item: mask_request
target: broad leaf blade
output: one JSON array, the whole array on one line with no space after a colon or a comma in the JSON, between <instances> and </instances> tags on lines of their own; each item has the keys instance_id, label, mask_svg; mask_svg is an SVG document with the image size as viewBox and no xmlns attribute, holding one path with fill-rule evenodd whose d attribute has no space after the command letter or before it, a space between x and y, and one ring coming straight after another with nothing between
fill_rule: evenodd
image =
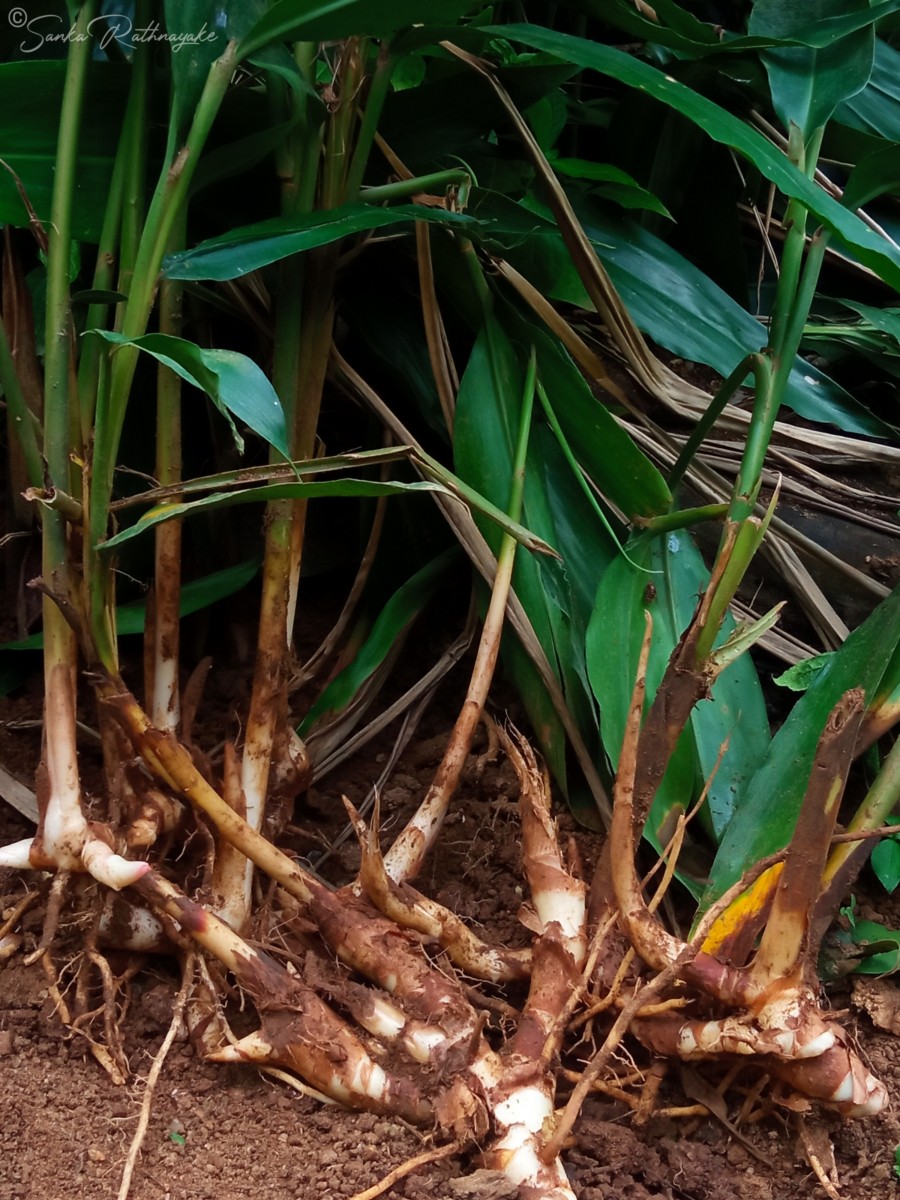
<instances>
[{"instance_id":1,"label":"broad leaf blade","mask_svg":"<svg viewBox=\"0 0 900 1200\"><path fill-rule=\"evenodd\" d=\"M184 339L162 334L150 334L134 339L107 331L96 330L102 337L116 344L131 344L150 354L187 381L205 392L224 415L233 414L287 458L290 457L284 413L279 399L270 382L260 368L248 357L230 350L206 350ZM243 451L243 442L231 423L238 449Z\"/></svg>"},{"instance_id":2,"label":"broad leaf blade","mask_svg":"<svg viewBox=\"0 0 900 1200\"><path fill-rule=\"evenodd\" d=\"M765 51L762 56L769 78L774 108L787 130L793 124L799 128L805 141L828 121L838 105L863 90L871 74L874 58L874 30L869 24L821 48L782 48ZM867 0L807 0L801 10L793 0L755 0L748 27L750 33L789 39L831 18L846 15L848 9L869 15Z\"/></svg>"},{"instance_id":3,"label":"broad leaf blade","mask_svg":"<svg viewBox=\"0 0 900 1200\"><path fill-rule=\"evenodd\" d=\"M164 264L164 272L169 278L185 280L226 280L236 278L294 254L334 242L344 237L385 227L417 221L446 224L465 232L475 227L475 221L463 215L423 205L401 205L385 208L354 201L338 208L285 218L276 218L238 229L202 244L194 249L169 257Z\"/></svg>"}]
</instances>

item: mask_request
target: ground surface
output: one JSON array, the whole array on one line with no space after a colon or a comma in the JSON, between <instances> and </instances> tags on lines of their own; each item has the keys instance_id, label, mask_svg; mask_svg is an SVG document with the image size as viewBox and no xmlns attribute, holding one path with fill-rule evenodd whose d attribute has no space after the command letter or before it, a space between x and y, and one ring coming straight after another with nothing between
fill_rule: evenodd
<instances>
[{"instance_id":1,"label":"ground surface","mask_svg":"<svg viewBox=\"0 0 900 1200\"><path fill-rule=\"evenodd\" d=\"M432 1143L420 1133L394 1121L324 1107L246 1068L199 1062L188 1041L173 1045L156 1093L151 1122L131 1191L133 1200L237 1200L243 1197L347 1199ZM172 961L150 958L132 985L131 1008L124 1021L132 1082L118 1088L56 1016L41 966L24 967L18 955L0 968L0 1070L2 1074L3 1156L0 1172L0 1200L105 1200L116 1196L150 1062L168 1027L177 979ZM716 1121L658 1119L636 1132L622 1107L598 1097L586 1105L565 1159L578 1200L786 1200L821 1194L786 1122L775 1117L742 1131L765 1161L757 1159ZM471 771L443 836L442 849L420 881L424 891L454 908L482 931L503 938L528 936L515 919L522 892L513 783L503 765L489 766L479 778ZM900 1113L895 1110L868 1122L823 1123L833 1142L842 1192L847 1200L871 1200L900 1188L893 1175L894 1149L900 1142ZM410 1200L504 1200L511 1192L504 1180L481 1172L472 1157L435 1164L412 1175L385 1194ZM385 808L396 823L421 795L452 717L452 702L430 712L385 791ZM295 818L313 846L328 841L343 825L338 806L342 790L359 803L385 756L378 746L342 774L322 785ZM35 735L9 726L35 706L27 697L0 702L0 761L26 779L37 750ZM900 1039L875 1029L864 1015L853 1012L863 1051L895 1097L900 1097ZM0 913L14 904L37 880L0 871ZM1 843L29 834L30 827L0 801ZM328 864L335 880L353 871L355 849L348 841ZM37 905L24 918L32 946L40 931L43 911ZM663 1088L666 1104L685 1104L676 1074ZM61 967L77 931L69 929L53 959ZM597 839L584 836L583 853L588 864L596 852ZM900 917L886 901L880 912L889 923Z\"/></svg>"}]
</instances>

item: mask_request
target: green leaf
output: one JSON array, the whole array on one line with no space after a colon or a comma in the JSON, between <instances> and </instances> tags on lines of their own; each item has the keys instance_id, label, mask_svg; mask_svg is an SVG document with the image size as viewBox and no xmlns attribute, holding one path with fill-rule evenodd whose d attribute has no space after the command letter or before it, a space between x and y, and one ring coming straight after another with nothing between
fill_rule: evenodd
<instances>
[{"instance_id":1,"label":"green leaf","mask_svg":"<svg viewBox=\"0 0 900 1200\"><path fill-rule=\"evenodd\" d=\"M900 842L892 837L879 842L874 849L871 856L871 865L879 881L888 893L893 893L900 882Z\"/></svg>"},{"instance_id":2,"label":"green leaf","mask_svg":"<svg viewBox=\"0 0 900 1200\"><path fill-rule=\"evenodd\" d=\"M735 815L725 833L712 870L703 906L710 904L742 876L748 867L789 844L809 778L818 740L832 710L847 689L861 687L871 703L900 643L900 588L896 588L832 656L801 697L771 743L767 754L738 798Z\"/></svg>"},{"instance_id":3,"label":"green leaf","mask_svg":"<svg viewBox=\"0 0 900 1200\"><path fill-rule=\"evenodd\" d=\"M465 232L475 226L473 218L424 205L400 205L384 208L359 202L352 202L337 208L289 217L276 218L234 230L225 235L210 240L191 250L166 258L163 271L169 278L185 280L226 280L236 278L292 255L359 233L413 221L446 224Z\"/></svg>"},{"instance_id":4,"label":"green leaf","mask_svg":"<svg viewBox=\"0 0 900 1200\"><path fill-rule=\"evenodd\" d=\"M178 139L185 133L196 109L211 66L223 53L229 40L234 34L235 20L239 25L241 16L251 21L251 10L262 8L259 3L250 3L246 0L233 0L225 6L220 0L165 0L165 15L166 33L171 41L172 51L170 58L173 98L170 122Z\"/></svg>"},{"instance_id":5,"label":"green leaf","mask_svg":"<svg viewBox=\"0 0 900 1200\"><path fill-rule=\"evenodd\" d=\"M706 275L658 237L625 217L611 215L591 197L573 197L576 213L619 294L638 326L657 343L687 361L703 362L726 378L747 354L758 350L766 339L762 325ZM579 304L585 302L582 286L568 259L555 225L520 208L519 245L504 245L505 257L553 299ZM893 437L893 431L817 368L798 356L788 382L784 403L806 419L830 423L846 431L880 437ZM487 209L498 227L505 223L498 205Z\"/></svg>"},{"instance_id":6,"label":"green leaf","mask_svg":"<svg viewBox=\"0 0 900 1200\"><path fill-rule=\"evenodd\" d=\"M324 715L339 712L348 705L362 685L386 659L396 644L436 592L451 566L460 562L459 548L454 547L431 561L408 580L388 599L375 621L369 634L351 662L331 681L314 703L298 728L301 737L307 735Z\"/></svg>"},{"instance_id":7,"label":"green leaf","mask_svg":"<svg viewBox=\"0 0 900 1200\"><path fill-rule=\"evenodd\" d=\"M855 973L862 974L882 975L894 973L900 966L900 931L893 930L873 921L861 919L853 919L848 940L854 945L870 951L855 967Z\"/></svg>"},{"instance_id":8,"label":"green leaf","mask_svg":"<svg viewBox=\"0 0 900 1200\"><path fill-rule=\"evenodd\" d=\"M614 768L618 765L644 630L644 607L649 604L655 622L646 679L648 706L653 699L680 633L673 625L673 609L667 594L663 563L667 551L665 539L643 537L630 541L627 548L629 559L620 556L605 573L600 581L586 639L586 655L589 679L600 709L600 725L604 748ZM687 812L695 789L695 768L691 732L687 729L680 739L656 794L643 835L659 850L662 830L669 825L671 815ZM647 600L651 586L657 591L653 601Z\"/></svg>"},{"instance_id":9,"label":"green leaf","mask_svg":"<svg viewBox=\"0 0 900 1200\"><path fill-rule=\"evenodd\" d=\"M568 706L588 747L597 745L596 718L587 682L582 643L595 582L615 551L610 538L578 487L550 431L538 425L531 432L526 463L522 520L563 555L562 563L518 553L512 583L547 657L562 686ZM505 508L508 502L527 352L521 350L526 336L537 346L539 364L552 361L539 330L532 331L503 306L496 315L486 318L460 382L454 431L454 455L458 474L497 505ZM504 664L519 688L551 770L566 795L570 796L565 734L545 689L533 667L510 635L503 640ZM495 553L499 546L499 530L480 519L481 529Z\"/></svg>"},{"instance_id":10,"label":"green leaf","mask_svg":"<svg viewBox=\"0 0 900 1200\"><path fill-rule=\"evenodd\" d=\"M179 517L191 516L200 511L214 510L243 504L265 502L273 500L326 497L368 497L387 496L410 492L447 491L442 485L428 482L401 483L348 479L319 481L299 481L266 485L245 490L211 494L195 501L160 505L144 514L135 524L99 544L97 550L104 551L115 548L163 522Z\"/></svg>"},{"instance_id":11,"label":"green leaf","mask_svg":"<svg viewBox=\"0 0 900 1200\"><path fill-rule=\"evenodd\" d=\"M820 49L801 47L773 49L763 52L762 57L769 76L773 106L787 130L792 124L799 128L805 142L828 121L838 104L860 92L867 84L874 62L874 31L870 23ZM795 37L833 17L841 17L850 9L869 16L868 0L807 0L801 10L794 0L754 0L747 31L782 39Z\"/></svg>"},{"instance_id":12,"label":"green leaf","mask_svg":"<svg viewBox=\"0 0 900 1200\"><path fill-rule=\"evenodd\" d=\"M842 201L848 208L855 210L884 194L895 192L900 188L900 145L893 143L879 147L863 156L852 169L845 188Z\"/></svg>"},{"instance_id":13,"label":"green leaf","mask_svg":"<svg viewBox=\"0 0 900 1200\"><path fill-rule=\"evenodd\" d=\"M27 228L30 217L18 190L16 176L41 222L49 223L59 124L66 65L63 61L29 61L0 65L0 156L7 167L0 165L0 223ZM119 64L93 63L88 77L75 180L72 217L74 238L96 243L106 207L122 116L127 102L129 71Z\"/></svg>"},{"instance_id":14,"label":"green leaf","mask_svg":"<svg viewBox=\"0 0 900 1200\"><path fill-rule=\"evenodd\" d=\"M857 312L876 330L885 335L900 346L900 309L884 309L859 303L858 301L846 300L840 302Z\"/></svg>"},{"instance_id":15,"label":"green leaf","mask_svg":"<svg viewBox=\"0 0 900 1200\"><path fill-rule=\"evenodd\" d=\"M758 132L718 105L658 70L614 48L527 24L491 27L491 32L534 47L610 76L631 87L639 88L680 112L705 130L711 138L736 150L751 162L786 195L801 200L822 224L837 234L862 262L892 286L900 288L900 253L797 169Z\"/></svg>"},{"instance_id":16,"label":"green leaf","mask_svg":"<svg viewBox=\"0 0 900 1200\"><path fill-rule=\"evenodd\" d=\"M540 328L530 328L523 321L517 324L516 332L534 343L538 357L538 371L561 427L576 457L601 493L625 513L629 520L652 517L668 511L673 499L664 478L594 394L564 347Z\"/></svg>"},{"instance_id":17,"label":"green leaf","mask_svg":"<svg viewBox=\"0 0 900 1200\"><path fill-rule=\"evenodd\" d=\"M587 180L602 185L591 189L602 197L630 209L642 209L656 212L672 220L671 214L658 197L641 186L626 172L612 165L576 158L548 157L548 161L557 173L570 178Z\"/></svg>"},{"instance_id":18,"label":"green leaf","mask_svg":"<svg viewBox=\"0 0 900 1200\"><path fill-rule=\"evenodd\" d=\"M253 54L259 48L273 41L338 41L354 36L383 36L407 26L420 23L426 15L430 23L451 22L474 6L474 0L432 0L425 14L418 0L320 0L278 0L248 32L238 47L238 56L241 60Z\"/></svg>"},{"instance_id":19,"label":"green leaf","mask_svg":"<svg viewBox=\"0 0 900 1200\"><path fill-rule=\"evenodd\" d=\"M133 339L104 330L94 330L97 334L118 345L126 344L133 345L150 354L184 379L205 392L228 420L239 452L243 452L243 441L231 420L232 413L288 459L290 455L284 415L280 401L270 382L260 368L248 357L233 351L203 349L184 339L162 334L149 334Z\"/></svg>"}]
</instances>

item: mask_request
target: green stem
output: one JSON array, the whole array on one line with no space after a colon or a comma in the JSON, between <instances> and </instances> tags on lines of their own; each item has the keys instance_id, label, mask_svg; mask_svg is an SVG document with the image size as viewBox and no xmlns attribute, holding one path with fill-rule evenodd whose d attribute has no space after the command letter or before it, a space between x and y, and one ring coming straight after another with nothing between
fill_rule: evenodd
<instances>
[{"instance_id":1,"label":"green stem","mask_svg":"<svg viewBox=\"0 0 900 1200\"><path fill-rule=\"evenodd\" d=\"M115 281L117 262L117 250L121 220L125 158L125 144L121 141L114 166L100 238L92 284L93 289L100 291L112 290ZM83 444L89 444L94 425L97 402L106 361L103 340L97 337L87 337L82 340L77 380ZM107 327L110 305L98 301L88 307L85 322L85 331Z\"/></svg>"},{"instance_id":2,"label":"green stem","mask_svg":"<svg viewBox=\"0 0 900 1200\"><path fill-rule=\"evenodd\" d=\"M233 41L212 65L183 148L163 169L149 212L134 269L133 284L122 322L122 333L133 339L145 333L156 290L159 270L176 221L187 200L190 183L204 145L230 81L235 63L235 45ZM109 387L99 394L93 463L89 537L92 545L97 546L105 536L119 445L138 354L136 346L121 346L111 359ZM92 634L101 660L110 670L116 670L115 638L108 610L112 597L111 563L106 568L93 570L90 577Z\"/></svg>"},{"instance_id":3,"label":"green stem","mask_svg":"<svg viewBox=\"0 0 900 1200\"><path fill-rule=\"evenodd\" d=\"M69 44L56 155L47 252L47 289L45 362L44 454L51 486L70 492L70 452L82 450L70 442L74 412L70 370L72 338L69 271L72 236L72 211L83 104L92 54L90 25L97 12L96 0L85 0L75 19L75 37ZM42 757L47 769L47 788L38 835L45 835L44 819L52 807L50 823L59 833L66 813L78 808L78 764L75 749L75 679L78 654L74 636L59 607L46 593L43 598L45 740ZM67 522L61 511L44 509L42 537L42 576L45 586L73 601L74 582L69 572ZM54 828L48 834L53 843Z\"/></svg>"},{"instance_id":4,"label":"green stem","mask_svg":"<svg viewBox=\"0 0 900 1200\"><path fill-rule=\"evenodd\" d=\"M401 180L389 184L361 189L360 198L368 203L379 203L425 192L431 189L456 185L465 186L471 184L472 177L468 171L460 168L454 168Z\"/></svg>"},{"instance_id":5,"label":"green stem","mask_svg":"<svg viewBox=\"0 0 900 1200\"><path fill-rule=\"evenodd\" d=\"M847 827L846 833L862 833L877 829L888 819L900 800L900 738L893 745L884 762L878 775ZM859 857L860 843L846 842L833 847L823 877L823 890L835 879L850 860Z\"/></svg>"},{"instance_id":6,"label":"green stem","mask_svg":"<svg viewBox=\"0 0 900 1200\"><path fill-rule=\"evenodd\" d=\"M641 528L652 534L668 532L723 518L728 514L729 505L724 503L713 503L706 505L673 511L653 518L641 524Z\"/></svg>"},{"instance_id":7,"label":"green stem","mask_svg":"<svg viewBox=\"0 0 900 1200\"><path fill-rule=\"evenodd\" d=\"M70 364L72 330L69 288L70 255L72 239L72 208L83 103L92 50L89 27L96 14L96 0L89 0L80 8L75 24L76 36L69 48L61 114L48 239L45 362L44 453L51 482L66 491L71 491L70 470L70 452L82 449L71 445ZM51 533L45 525L45 535L57 543L56 564L65 561L63 529Z\"/></svg>"},{"instance_id":8,"label":"green stem","mask_svg":"<svg viewBox=\"0 0 900 1200\"><path fill-rule=\"evenodd\" d=\"M395 64L386 41L380 45L376 66L371 81L368 95L347 177L346 194L349 198L355 198L360 191L377 129L389 90Z\"/></svg>"},{"instance_id":9,"label":"green stem","mask_svg":"<svg viewBox=\"0 0 900 1200\"><path fill-rule=\"evenodd\" d=\"M781 364L776 385L779 390L779 405L783 396L802 338L815 295L826 250L830 240L830 232L820 227L811 238L804 266L795 296L794 303L784 333Z\"/></svg>"},{"instance_id":10,"label":"green stem","mask_svg":"<svg viewBox=\"0 0 900 1200\"><path fill-rule=\"evenodd\" d=\"M773 358L779 366L784 356L786 331L794 316L794 308L805 249L808 211L802 201L791 199L786 210L785 223L788 231L783 252L768 345ZM807 146L801 145L795 129L791 130L788 152L791 161L810 178L814 177L819 151L824 133L823 128L814 132Z\"/></svg>"},{"instance_id":11,"label":"green stem","mask_svg":"<svg viewBox=\"0 0 900 1200\"><path fill-rule=\"evenodd\" d=\"M156 293L159 271L177 218L186 200L194 171L231 78L235 63L234 43L230 43L221 57L212 65L184 146L163 169L150 209L134 266L133 284L122 320L122 332L129 338L140 337L145 331ZM136 346L122 346L113 356L108 410L102 414L94 460L94 485L98 509L104 506L111 493L115 460L138 354ZM103 530L95 528L91 532L99 542ZM104 512L98 512L97 525L104 523Z\"/></svg>"},{"instance_id":12,"label":"green stem","mask_svg":"<svg viewBox=\"0 0 900 1200\"><path fill-rule=\"evenodd\" d=\"M362 78L367 44L367 38L351 38L343 43L341 51L341 68L339 76L339 102L328 123L325 160L322 169L322 207L326 209L336 207L345 201L347 191L347 178L351 161L350 148L351 134L355 109L355 97Z\"/></svg>"},{"instance_id":13,"label":"green stem","mask_svg":"<svg viewBox=\"0 0 900 1200\"><path fill-rule=\"evenodd\" d=\"M730 506L730 518L735 521L740 521L752 514L758 493L763 465L780 405L780 395L775 385L771 360L766 355L755 355L754 371L756 383L754 406L740 467L735 483Z\"/></svg>"},{"instance_id":14,"label":"green stem","mask_svg":"<svg viewBox=\"0 0 900 1200\"><path fill-rule=\"evenodd\" d=\"M119 264L119 287L126 295L130 294L135 266L140 247L145 217L146 165L147 158L146 149L150 92L151 44L140 40L134 50L131 86L122 137L125 160ZM152 7L150 0L138 0L135 13L136 28L145 28L151 23Z\"/></svg>"},{"instance_id":15,"label":"green stem","mask_svg":"<svg viewBox=\"0 0 900 1200\"><path fill-rule=\"evenodd\" d=\"M719 387L685 444L669 475L668 485L672 494L676 491L697 451L734 395L742 386L750 370L757 371L762 355L754 353L744 357Z\"/></svg>"}]
</instances>

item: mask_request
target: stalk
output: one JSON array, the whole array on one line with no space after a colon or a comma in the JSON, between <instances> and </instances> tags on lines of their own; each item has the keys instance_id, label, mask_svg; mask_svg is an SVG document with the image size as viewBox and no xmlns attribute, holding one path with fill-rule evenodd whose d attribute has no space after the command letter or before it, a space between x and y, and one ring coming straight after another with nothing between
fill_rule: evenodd
<instances>
[{"instance_id":1,"label":"stalk","mask_svg":"<svg viewBox=\"0 0 900 1200\"><path fill-rule=\"evenodd\" d=\"M481 717L496 665L515 563L516 542L509 534L503 534L491 596L473 669L463 706L448 740L444 755L423 801L385 857L385 868L388 876L395 881L406 881L415 877L439 832L467 757L474 732ZM514 456L508 513L517 522L522 509L527 451L536 383L536 361L533 349L528 364L522 400L518 438Z\"/></svg>"},{"instance_id":2,"label":"stalk","mask_svg":"<svg viewBox=\"0 0 900 1200\"><path fill-rule=\"evenodd\" d=\"M72 333L69 288L72 204L83 103L91 57L90 23L96 15L96 0L85 0L75 21L76 36L69 47L56 157L48 241L45 364L44 453L50 484L71 492L70 439L73 411L70 368ZM47 786L32 857L40 857L63 869L74 865L80 853L86 823L81 809L79 775L76 746L75 699L77 652L75 637L57 604L45 593L43 599L44 659L44 741L41 764L46 772ZM68 525L62 512L47 508L43 514L42 574L45 587L71 600L72 581L68 559Z\"/></svg>"},{"instance_id":3,"label":"stalk","mask_svg":"<svg viewBox=\"0 0 900 1200\"><path fill-rule=\"evenodd\" d=\"M366 103L347 175L345 192L348 198L354 198L359 194L380 119L389 90L395 62L391 55L388 43L384 42L380 45L375 69L370 84Z\"/></svg>"},{"instance_id":4,"label":"stalk","mask_svg":"<svg viewBox=\"0 0 900 1200\"><path fill-rule=\"evenodd\" d=\"M808 211L801 201L791 199L787 212L788 232L784 248L766 355L772 366L769 373L763 368L764 358L760 358L754 366L757 387L753 415L732 498L730 514L732 520L739 521L751 514L758 494L764 460L814 296L828 239L824 230L817 231L805 259ZM807 146L789 145L789 158L809 176L813 177L824 128L813 133Z\"/></svg>"},{"instance_id":5,"label":"stalk","mask_svg":"<svg viewBox=\"0 0 900 1200\"><path fill-rule=\"evenodd\" d=\"M145 332L156 291L158 273L177 218L186 202L192 176L236 65L236 43L230 42L222 56L212 64L184 146L163 168L147 219L134 267L133 285L122 319L122 332L133 339ZM96 436L94 449L89 537L94 547L105 537L117 455L138 353L135 347L121 346L112 357L109 384L98 397ZM111 564L95 561L90 580L90 606L93 638L100 660L108 670L116 670L115 638L111 623L112 593Z\"/></svg>"},{"instance_id":6,"label":"stalk","mask_svg":"<svg viewBox=\"0 0 900 1200\"><path fill-rule=\"evenodd\" d=\"M174 519L157 527L155 535L154 612L152 627L152 679L145 681L151 718L157 727L174 731L180 721L179 665L182 520ZM156 476L161 486L171 486L180 482L182 466L181 376L160 363L157 375L157 419ZM183 285L180 281L164 279L161 283L159 305L159 328L161 333L179 336L182 330ZM170 247L173 251L183 247L185 236L185 214L181 215Z\"/></svg>"},{"instance_id":7,"label":"stalk","mask_svg":"<svg viewBox=\"0 0 900 1200\"><path fill-rule=\"evenodd\" d=\"M302 527L306 507L294 500L269 502L265 516L265 543L260 615L252 692L240 769L239 787L243 814L249 826L258 831L262 826L274 756L290 762L287 685L290 662L290 635L296 603L302 552ZM291 459L296 460L311 456L319 400L315 400L315 419L312 438L300 441L298 427L306 389L317 389L304 366L304 348L308 346L307 257L298 254L281 265L277 300L273 384L283 406L290 435ZM316 161L321 142L319 127L311 122L308 117L279 153L278 168L282 181L281 211L284 216L310 209L315 199ZM236 929L242 927L250 911L253 863L230 852L217 881L222 900L221 916ZM284 108L297 101L275 80L273 110L280 105L282 118L288 115ZM302 43L295 52L302 69L312 74L315 49ZM330 329L325 340L330 345Z\"/></svg>"}]
</instances>

